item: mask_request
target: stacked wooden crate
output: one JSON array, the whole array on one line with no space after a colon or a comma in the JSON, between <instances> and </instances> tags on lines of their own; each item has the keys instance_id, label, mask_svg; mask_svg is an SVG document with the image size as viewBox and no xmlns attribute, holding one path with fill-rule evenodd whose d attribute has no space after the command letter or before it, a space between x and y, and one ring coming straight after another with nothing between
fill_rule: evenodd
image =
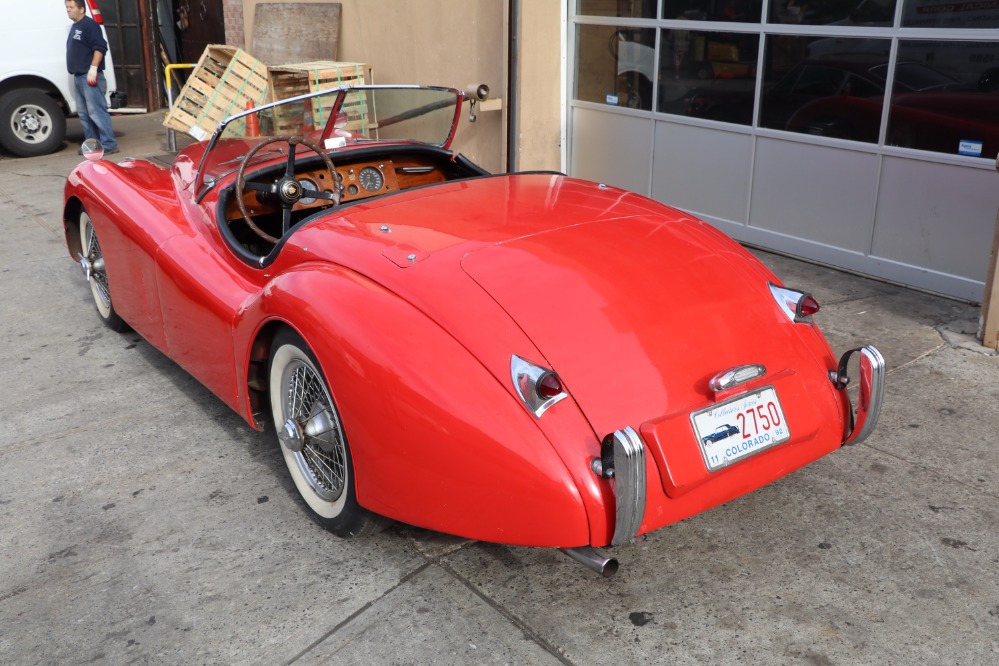
<instances>
[{"instance_id":1,"label":"stacked wooden crate","mask_svg":"<svg viewBox=\"0 0 999 666\"><path fill-rule=\"evenodd\" d=\"M274 102L318 91L333 90L339 87L363 85L371 82L371 69L369 65L361 63L325 61L289 64L269 68L271 98ZM312 127L322 127L330 110L322 105L334 101L328 96L311 100L311 109L281 109L276 119L276 134L295 134ZM351 99L343 110L351 120L347 128L357 130L361 128L361 119L367 115L363 99L359 96Z\"/></svg>"},{"instance_id":2,"label":"stacked wooden crate","mask_svg":"<svg viewBox=\"0 0 999 666\"><path fill-rule=\"evenodd\" d=\"M165 119L164 126L187 133L201 141L211 135L221 121L233 114L245 110L249 103L258 106L271 101L268 72L266 65L241 49L226 45L210 45L206 49Z\"/></svg>"},{"instance_id":3,"label":"stacked wooden crate","mask_svg":"<svg viewBox=\"0 0 999 666\"><path fill-rule=\"evenodd\" d=\"M261 61L239 48L225 45L209 45L165 117L164 127L187 133L199 140L207 139L223 120L248 108L313 92L335 89L342 86L356 86L371 82L371 67L362 63L327 61L288 64L269 68ZM299 109L279 108L269 133L291 135L324 125L330 110L322 106L332 101L327 95L322 99L312 100L308 110L301 104ZM347 129L354 131L367 130L367 96L352 96L344 108L349 118ZM243 133L236 126L233 133Z\"/></svg>"}]
</instances>

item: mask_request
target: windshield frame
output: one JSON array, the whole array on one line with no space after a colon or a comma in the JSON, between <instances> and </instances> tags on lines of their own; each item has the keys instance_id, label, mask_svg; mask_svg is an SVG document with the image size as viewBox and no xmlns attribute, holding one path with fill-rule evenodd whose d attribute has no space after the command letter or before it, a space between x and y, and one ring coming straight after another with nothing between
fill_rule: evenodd
<instances>
[{"instance_id":1,"label":"windshield frame","mask_svg":"<svg viewBox=\"0 0 999 666\"><path fill-rule=\"evenodd\" d=\"M454 113L449 132L442 144L428 143L424 144L448 150L456 133L465 96L464 92L450 87L391 84L384 85L362 85L354 86L346 85L312 92L280 100L242 111L227 117L216 127L203 152L193 183L198 202L221 180L238 169L238 165L216 176L206 179L206 169L209 163L209 158L229 125L251 115L284 105L299 103L323 95L337 94L319 142L329 154L345 146L343 144L331 148L326 140L334 134L336 118L348 94L353 91L378 90L420 90L437 91L455 96ZM401 142L397 140L365 140L365 144L383 143L388 144ZM414 143L414 139L404 143Z\"/></svg>"}]
</instances>

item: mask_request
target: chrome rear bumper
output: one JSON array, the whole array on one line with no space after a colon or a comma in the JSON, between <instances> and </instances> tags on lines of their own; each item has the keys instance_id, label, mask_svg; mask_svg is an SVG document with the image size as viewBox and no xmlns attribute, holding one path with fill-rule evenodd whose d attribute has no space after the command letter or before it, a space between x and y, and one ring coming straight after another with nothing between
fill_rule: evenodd
<instances>
[{"instance_id":1,"label":"chrome rear bumper","mask_svg":"<svg viewBox=\"0 0 999 666\"><path fill-rule=\"evenodd\" d=\"M857 405L851 409L843 444L850 445L862 442L871 434L879 417L884 395L885 359L874 346L869 345L848 351L841 357L837 371L830 374L834 385L841 390L845 390L850 380L848 374L848 363L854 353L859 353L859 375Z\"/></svg>"},{"instance_id":2,"label":"chrome rear bumper","mask_svg":"<svg viewBox=\"0 0 999 666\"><path fill-rule=\"evenodd\" d=\"M616 545L632 542L636 536L643 520L646 501L646 464L645 445L639 434L633 427L629 426L606 436L602 443L601 460L603 464L603 475L608 478L613 478L616 503L615 529L611 544Z\"/></svg>"}]
</instances>

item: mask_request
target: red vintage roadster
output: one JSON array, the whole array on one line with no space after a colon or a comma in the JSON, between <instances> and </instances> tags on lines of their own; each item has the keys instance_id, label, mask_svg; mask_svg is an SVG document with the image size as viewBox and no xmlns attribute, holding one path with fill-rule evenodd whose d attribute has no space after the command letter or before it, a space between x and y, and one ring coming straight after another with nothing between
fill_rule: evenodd
<instances>
[{"instance_id":1,"label":"red vintage roadster","mask_svg":"<svg viewBox=\"0 0 999 666\"><path fill-rule=\"evenodd\" d=\"M268 105L225 119L210 138L181 150L169 169L135 158L112 164L96 153L71 172L64 194L67 247L89 281L98 314L114 330L133 329L210 389L257 430L272 424L294 483L314 520L344 538L367 534L389 519L479 540L558 548L608 576L618 565L592 548L629 543L644 534L752 491L872 432L883 395L884 360L871 345L835 357L811 317L820 307L811 296L788 287L734 241L699 219L630 192L549 172L490 174L450 150L464 95L453 89L405 86L339 88Z\"/></svg>"}]
</instances>

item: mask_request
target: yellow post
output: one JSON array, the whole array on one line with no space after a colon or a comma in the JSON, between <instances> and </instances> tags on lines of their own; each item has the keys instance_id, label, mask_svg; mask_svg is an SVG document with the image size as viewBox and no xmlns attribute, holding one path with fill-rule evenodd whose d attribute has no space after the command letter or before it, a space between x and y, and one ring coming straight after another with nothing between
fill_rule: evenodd
<instances>
[{"instance_id":1,"label":"yellow post","mask_svg":"<svg viewBox=\"0 0 999 666\"><path fill-rule=\"evenodd\" d=\"M168 64L165 68L165 86L168 98L168 112L173 104L172 81L172 75L174 69L191 69L197 66L196 64L180 63L178 64ZM176 152L176 142L175 131L171 128L167 128L166 132L167 136L167 147L170 152Z\"/></svg>"}]
</instances>

